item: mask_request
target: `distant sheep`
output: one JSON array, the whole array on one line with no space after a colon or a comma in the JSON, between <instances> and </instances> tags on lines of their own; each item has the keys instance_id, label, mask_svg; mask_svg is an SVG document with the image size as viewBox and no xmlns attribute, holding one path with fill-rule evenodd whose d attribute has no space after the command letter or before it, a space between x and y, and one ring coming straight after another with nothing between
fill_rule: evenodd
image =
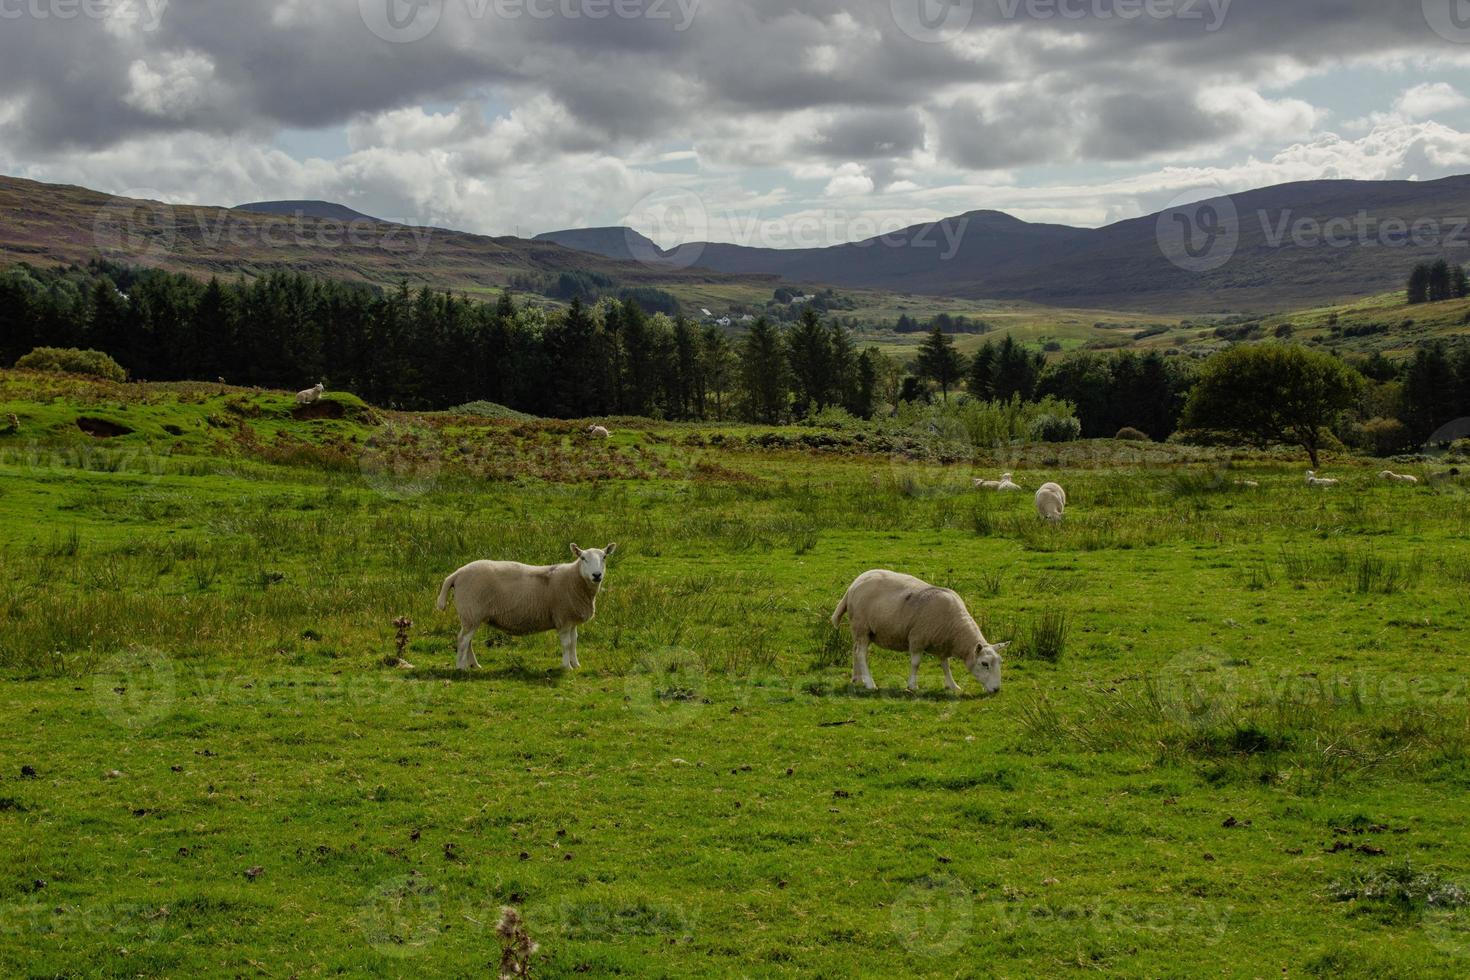
<instances>
[{"instance_id":1,"label":"distant sheep","mask_svg":"<svg viewBox=\"0 0 1470 980\"><path fill-rule=\"evenodd\" d=\"M832 615L833 626L840 628L843 618L850 615L854 647L853 683L876 689L868 663L869 644L910 653L911 669L907 689L918 691L918 672L923 652L933 653L941 659L947 689L958 694L960 690L951 673L951 659L959 659L990 695L1001 689L1002 654L1010 644L992 645L987 641L959 595L951 590L935 587L909 575L883 570L867 572L854 581Z\"/></svg>"},{"instance_id":2,"label":"distant sheep","mask_svg":"<svg viewBox=\"0 0 1470 980\"><path fill-rule=\"evenodd\" d=\"M1317 476L1315 471L1307 471L1306 476L1306 482L1309 487L1318 488L1328 488L1338 486L1339 482L1337 479L1321 478Z\"/></svg>"},{"instance_id":3,"label":"distant sheep","mask_svg":"<svg viewBox=\"0 0 1470 980\"><path fill-rule=\"evenodd\" d=\"M0 429L0 431L9 434L18 433L20 430L20 421L17 415L13 413L8 413L6 417L6 425L4 429Z\"/></svg>"},{"instance_id":4,"label":"distant sheep","mask_svg":"<svg viewBox=\"0 0 1470 980\"><path fill-rule=\"evenodd\" d=\"M1023 489L1013 481L1013 473L1004 473L999 481L987 481L975 480L975 488L1000 492L1016 492Z\"/></svg>"},{"instance_id":5,"label":"distant sheep","mask_svg":"<svg viewBox=\"0 0 1470 980\"><path fill-rule=\"evenodd\" d=\"M610 438L611 434L607 428L599 425L592 425L586 431L589 436L595 439L605 440Z\"/></svg>"},{"instance_id":6,"label":"distant sheep","mask_svg":"<svg viewBox=\"0 0 1470 980\"><path fill-rule=\"evenodd\" d=\"M323 383L319 383L312 388L302 391L297 394L295 399L298 406L306 406L315 404L320 401L325 391Z\"/></svg>"},{"instance_id":7,"label":"distant sheep","mask_svg":"<svg viewBox=\"0 0 1470 980\"><path fill-rule=\"evenodd\" d=\"M559 632L564 669L580 668L577 652L577 630L596 616L596 601L606 574L606 560L616 552L616 545L610 545L604 550L584 550L572 543L571 550L576 560L564 565L544 567L529 566L513 562L481 561L469 564L448 577L442 585L437 605L440 612L446 609L452 591L462 626L457 643L457 668L464 671L480 668L472 648L475 631L487 624L516 637L552 631Z\"/></svg>"},{"instance_id":8,"label":"distant sheep","mask_svg":"<svg viewBox=\"0 0 1470 980\"><path fill-rule=\"evenodd\" d=\"M1234 482L1236 486L1249 489L1257 489L1261 486L1259 482L1251 480L1238 480Z\"/></svg>"},{"instance_id":9,"label":"distant sheep","mask_svg":"<svg viewBox=\"0 0 1470 980\"><path fill-rule=\"evenodd\" d=\"M1380 478L1385 481L1398 483L1408 485L1416 485L1420 482L1417 477L1410 475L1392 473L1394 472L1386 470L1379 474Z\"/></svg>"},{"instance_id":10,"label":"distant sheep","mask_svg":"<svg viewBox=\"0 0 1470 980\"><path fill-rule=\"evenodd\" d=\"M1042 518L1052 522L1059 522L1064 516L1067 500L1065 492L1061 486L1055 483L1047 483L1038 490L1035 498L1037 512Z\"/></svg>"}]
</instances>

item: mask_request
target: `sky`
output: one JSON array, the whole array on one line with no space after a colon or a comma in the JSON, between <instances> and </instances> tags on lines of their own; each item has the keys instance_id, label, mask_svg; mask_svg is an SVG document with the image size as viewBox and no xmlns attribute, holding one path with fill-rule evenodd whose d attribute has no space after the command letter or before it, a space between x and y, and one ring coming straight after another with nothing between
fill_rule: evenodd
<instances>
[{"instance_id":1,"label":"sky","mask_svg":"<svg viewBox=\"0 0 1470 980\"><path fill-rule=\"evenodd\" d=\"M969 210L998 209L1029 221L1095 226L1155 212L1175 203L1289 181L1328 178L1428 180L1470 170L1470 0L436 0L0 0L0 173L173 203L227 205L270 199L326 199L390 220L521 237L568 227L631 225L667 247L698 240L804 248L860 239Z\"/></svg>"}]
</instances>

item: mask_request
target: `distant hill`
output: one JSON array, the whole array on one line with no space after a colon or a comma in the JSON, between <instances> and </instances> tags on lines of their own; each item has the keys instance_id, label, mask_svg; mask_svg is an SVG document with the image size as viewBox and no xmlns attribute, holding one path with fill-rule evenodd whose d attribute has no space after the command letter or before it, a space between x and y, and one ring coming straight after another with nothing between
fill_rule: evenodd
<instances>
[{"instance_id":1,"label":"distant hill","mask_svg":"<svg viewBox=\"0 0 1470 980\"><path fill-rule=\"evenodd\" d=\"M322 201L270 201L238 205L234 210L282 216L300 216L325 220L348 221L363 221L380 222L381 219L374 218L340 204Z\"/></svg>"},{"instance_id":2,"label":"distant hill","mask_svg":"<svg viewBox=\"0 0 1470 980\"><path fill-rule=\"evenodd\" d=\"M550 232L536 236L535 241L556 243L565 247L619 261L644 261L666 257L667 253L649 238L630 228L622 227L607 227Z\"/></svg>"},{"instance_id":3,"label":"distant hill","mask_svg":"<svg viewBox=\"0 0 1470 980\"><path fill-rule=\"evenodd\" d=\"M1095 229L1029 223L997 211L976 211L861 242L811 249L777 249L697 242L655 254L672 267L696 266L735 275L773 275L789 281L972 299L1023 300L1051 306L1183 312L1269 312L1379 294L1399 288L1415 262L1446 256L1461 263L1470 259L1470 175L1428 182L1331 180L1278 185L1209 202L1238 237L1227 262L1201 272L1177 263L1184 243L1179 219L1194 220L1195 208L1180 208ZM552 233L553 240L602 255L612 254L619 241L648 240L626 228ZM1417 224L1433 230L1413 242L1400 230Z\"/></svg>"},{"instance_id":4,"label":"distant hill","mask_svg":"<svg viewBox=\"0 0 1470 980\"><path fill-rule=\"evenodd\" d=\"M290 216L302 211L302 225L284 234L274 218L282 212L164 204L119 198L88 189L0 176L0 268L13 262L84 264L97 258L202 276L256 276L280 269L395 288L399 283L476 293L551 284L563 273L590 272L626 287L686 288L703 284L751 286L753 281L702 270L683 270L619 262L569 249L548 241L535 242L512 237L494 238L449 230L376 222L367 230L343 225L346 215L373 220L335 204L318 209L318 202L274 202ZM312 204L312 214L298 204ZM761 290L774 288L763 280Z\"/></svg>"}]
</instances>

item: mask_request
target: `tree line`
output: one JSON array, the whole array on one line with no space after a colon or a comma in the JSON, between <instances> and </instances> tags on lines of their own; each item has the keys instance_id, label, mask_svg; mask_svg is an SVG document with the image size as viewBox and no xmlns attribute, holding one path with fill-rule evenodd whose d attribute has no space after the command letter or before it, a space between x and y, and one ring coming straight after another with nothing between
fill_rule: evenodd
<instances>
[{"instance_id":1,"label":"tree line","mask_svg":"<svg viewBox=\"0 0 1470 980\"><path fill-rule=\"evenodd\" d=\"M1441 259L1432 263L1421 263L1412 268L1407 287L1407 298L1410 305L1439 302L1451 299L1470 297L1470 277L1462 266L1452 265L1446 260Z\"/></svg>"},{"instance_id":2,"label":"tree line","mask_svg":"<svg viewBox=\"0 0 1470 980\"><path fill-rule=\"evenodd\" d=\"M285 272L227 282L100 264L44 270L19 264L0 273L0 364L10 365L35 347L92 348L113 356L134 378L160 381L223 378L233 384L294 390L320 380L384 406L427 411L485 400L544 417L581 418L619 415L779 424L837 410L865 419L904 403L967 397L988 402L1055 400L1074 405L1085 438L1108 438L1129 427L1162 441L1179 429L1200 374L1197 360L1153 352L1080 352L1052 359L1008 336L987 340L967 357L937 322L908 365L858 340L847 326L809 307L789 326L761 317L742 334L645 309L635 298L607 298L553 312L505 294L490 303L430 290L382 289ZM1333 429L1343 440L1383 452L1411 448L1448 422L1470 416L1470 347L1433 344L1398 363L1380 356L1341 362L1345 376L1362 380ZM1246 387L1250 398L1270 399L1272 390Z\"/></svg>"}]
</instances>

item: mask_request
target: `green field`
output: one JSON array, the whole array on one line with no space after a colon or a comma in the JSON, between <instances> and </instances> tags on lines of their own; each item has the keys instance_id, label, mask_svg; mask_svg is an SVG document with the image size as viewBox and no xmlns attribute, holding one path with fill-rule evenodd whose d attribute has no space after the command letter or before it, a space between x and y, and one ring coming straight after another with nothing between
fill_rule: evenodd
<instances>
[{"instance_id":1,"label":"green field","mask_svg":"<svg viewBox=\"0 0 1470 980\"><path fill-rule=\"evenodd\" d=\"M207 385L109 385L0 371L0 415L17 414L20 431L0 436L0 968L4 976L494 976L500 907L518 907L538 944L534 975L1464 976L1470 968L1470 840L1463 802L1470 787L1470 692L1467 671L1470 512L1464 479L1428 480L1418 488L1384 485L1368 461L1330 460L1339 488L1310 492L1290 456L1106 443L976 450L974 464L938 466L919 447L878 453L812 432L614 422L611 444L585 440L578 424L383 413L341 395L323 418L296 418L288 396ZM872 567L894 567L960 590L991 640L1013 640L998 696L944 696L937 662L924 664L919 697L905 693L906 656L875 652L876 695L852 689L848 643L826 620L849 581ZM561 672L554 637L480 639L478 675L454 673L454 617L433 610L441 578L472 558L562 561L570 544L620 544L596 620L581 632L581 672ZM1057 478L1072 501L1061 527L1043 525L1026 496L980 495L969 482L1007 468L1029 487ZM408 668L386 666L406 615Z\"/></svg>"}]
</instances>

